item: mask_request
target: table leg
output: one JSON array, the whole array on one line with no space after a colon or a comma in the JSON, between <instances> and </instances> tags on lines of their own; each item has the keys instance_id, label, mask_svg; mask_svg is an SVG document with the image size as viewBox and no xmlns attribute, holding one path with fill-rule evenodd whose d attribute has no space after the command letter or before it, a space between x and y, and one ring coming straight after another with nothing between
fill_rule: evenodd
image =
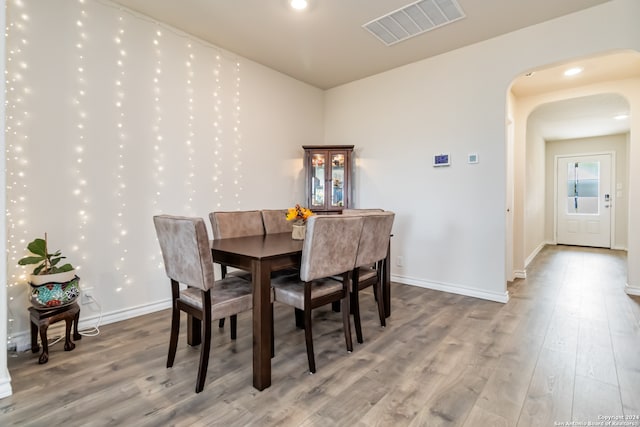
<instances>
[{"instance_id":1,"label":"table leg","mask_svg":"<svg viewBox=\"0 0 640 427\"><path fill-rule=\"evenodd\" d=\"M271 359L272 313L270 279L270 267L267 261L253 260L252 265L253 295L253 384L256 389L263 390L271 385Z\"/></svg>"},{"instance_id":2,"label":"table leg","mask_svg":"<svg viewBox=\"0 0 640 427\"><path fill-rule=\"evenodd\" d=\"M296 308L294 309L295 321L296 327L303 330L305 329L304 312L303 310Z\"/></svg>"}]
</instances>

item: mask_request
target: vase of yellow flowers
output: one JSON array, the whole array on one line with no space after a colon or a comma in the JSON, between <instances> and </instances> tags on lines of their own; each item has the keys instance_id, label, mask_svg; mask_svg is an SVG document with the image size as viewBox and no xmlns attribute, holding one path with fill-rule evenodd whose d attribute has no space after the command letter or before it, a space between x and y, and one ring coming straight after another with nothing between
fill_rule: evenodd
<instances>
[{"instance_id":1,"label":"vase of yellow flowers","mask_svg":"<svg viewBox=\"0 0 640 427\"><path fill-rule=\"evenodd\" d=\"M286 219L289 221L293 221L292 239L297 240L303 240L305 236L306 230L306 220L314 214L310 209L302 207L297 203L294 208L289 208L287 212Z\"/></svg>"}]
</instances>

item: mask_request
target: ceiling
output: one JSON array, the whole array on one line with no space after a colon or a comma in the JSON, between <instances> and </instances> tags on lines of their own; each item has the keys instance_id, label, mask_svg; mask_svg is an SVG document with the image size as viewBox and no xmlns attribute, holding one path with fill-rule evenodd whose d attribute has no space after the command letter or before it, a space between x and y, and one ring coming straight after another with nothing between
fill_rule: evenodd
<instances>
[{"instance_id":1,"label":"ceiling","mask_svg":"<svg viewBox=\"0 0 640 427\"><path fill-rule=\"evenodd\" d=\"M526 27L603 3L609 0L456 0L466 17L452 23L387 47L361 26L373 20L416 1L413 0L310 0L310 7L304 11L291 10L286 0L116 0L119 4L196 36L217 46L235 53L319 88L327 89Z\"/></svg>"},{"instance_id":2,"label":"ceiling","mask_svg":"<svg viewBox=\"0 0 640 427\"><path fill-rule=\"evenodd\" d=\"M622 133L628 132L630 128L630 118L620 120L613 118L622 114L630 114L629 102L620 94L609 93L568 99L541 105L533 111L529 118L528 124L536 127L538 134L545 140L571 139ZM605 81L618 80L640 76L640 54L632 51L620 51L604 55L576 60L538 70L534 70L516 79L512 84L511 91L518 97L534 96L543 93L569 89ZM582 73L569 77L564 76L564 70L578 66L583 69Z\"/></svg>"},{"instance_id":3,"label":"ceiling","mask_svg":"<svg viewBox=\"0 0 640 427\"><path fill-rule=\"evenodd\" d=\"M542 22L604 3L610 0L545 0L525 1L503 0L456 0L466 17L387 47L361 26L416 1L414 0L310 0L310 7L304 11L293 11L285 0L114 0L119 4L202 39L212 44L322 89L328 89ZM587 97L552 105L541 106L534 117L546 139L582 138L586 130L601 135L629 131L629 121L613 121L609 118L628 107L624 98ZM568 63L533 71L532 75L515 80L511 90L518 98L608 80L640 75L640 55L636 52L622 52L604 57L583 59L573 64ZM570 79L564 78L561 73L570 65L584 66L583 74Z\"/></svg>"}]
</instances>

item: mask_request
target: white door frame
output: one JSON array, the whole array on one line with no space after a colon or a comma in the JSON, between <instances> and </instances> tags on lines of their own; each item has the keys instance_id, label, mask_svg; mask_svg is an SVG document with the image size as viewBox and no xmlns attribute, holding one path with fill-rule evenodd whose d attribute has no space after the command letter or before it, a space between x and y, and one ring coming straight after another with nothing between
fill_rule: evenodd
<instances>
[{"instance_id":1,"label":"white door frame","mask_svg":"<svg viewBox=\"0 0 640 427\"><path fill-rule=\"evenodd\" d=\"M611 175L610 208L610 247L612 248L616 247L615 243L615 219L616 199L615 194L616 160L615 151L601 151L597 152L578 153L555 155L554 158L554 209L554 244L557 244L558 226L558 181L557 183L559 158L588 156L605 155L611 155Z\"/></svg>"}]
</instances>

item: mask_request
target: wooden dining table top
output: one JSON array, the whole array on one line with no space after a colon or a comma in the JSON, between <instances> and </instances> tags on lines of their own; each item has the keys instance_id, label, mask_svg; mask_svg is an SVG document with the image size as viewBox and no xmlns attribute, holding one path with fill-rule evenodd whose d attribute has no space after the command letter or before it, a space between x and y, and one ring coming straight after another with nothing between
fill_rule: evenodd
<instances>
[{"instance_id":1,"label":"wooden dining table top","mask_svg":"<svg viewBox=\"0 0 640 427\"><path fill-rule=\"evenodd\" d=\"M240 255L255 259L261 259L297 254L302 252L303 240L293 240L290 231L284 233L280 233L250 236L218 239L211 240L211 248L214 253L219 254L224 253Z\"/></svg>"}]
</instances>

